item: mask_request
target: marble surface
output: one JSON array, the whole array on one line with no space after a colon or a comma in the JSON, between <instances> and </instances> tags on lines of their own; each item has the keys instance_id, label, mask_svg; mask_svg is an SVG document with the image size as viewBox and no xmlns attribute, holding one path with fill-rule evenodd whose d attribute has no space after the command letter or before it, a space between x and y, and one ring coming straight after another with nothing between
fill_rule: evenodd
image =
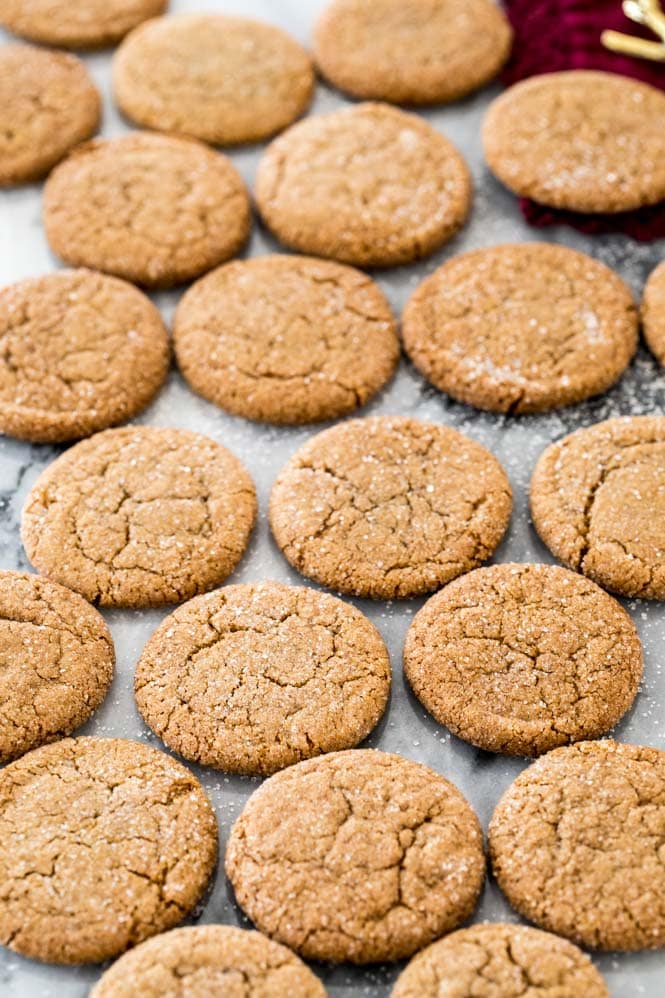
<instances>
[{"instance_id":1,"label":"marble surface","mask_svg":"<svg viewBox=\"0 0 665 998\"><path fill-rule=\"evenodd\" d=\"M399 413L453 425L489 447L506 466L514 490L515 509L508 535L496 554L496 561L552 561L530 524L527 505L528 482L536 459L549 442L576 428L616 414L662 413L665 396L665 375L643 348L620 383L604 397L558 413L531 417L498 417L458 405L427 386L404 359L393 382L364 413ZM458 740L428 717L404 685L400 657L405 632L422 600L393 603L356 602L376 624L390 647L395 680L389 710L368 744L424 762L453 780L471 800L485 829L497 799L526 763L480 752ZM262 512L249 549L231 582L273 578L297 584L302 581L280 555L270 537L266 515L269 487L285 460L316 430L261 427L233 418L193 395L176 372L142 420L150 424L195 429L224 443L246 462L257 484ZM451 107L426 113L426 117L454 140L470 162L477 187L470 224L458 238L425 263L378 274L378 279L398 312L417 283L451 254L484 245L544 238L521 222L514 199L490 177L482 162L478 132L484 111L496 89L492 89ZM117 649L117 674L108 699L83 733L139 739L160 746L137 715L132 696L133 670L144 643L165 612L114 611L106 613ZM629 601L627 605L640 631L646 654L644 684L634 707L615 732L618 739L665 748L665 668L665 609L656 603ZM41 188L36 185L0 193L0 281L4 283L53 270L59 264L49 252L41 224ZM27 492L43 468L56 457L59 449L0 438L0 568L29 568L19 537L20 512ZM9 998L82 998L99 975L99 968L45 967L0 950L0 994ZM665 255L665 243L640 245L620 236L594 240L567 229L550 230L544 237L588 251L619 271L639 295L646 275ZM605 955L596 958L615 998L657 998L665 993L665 953ZM279 24L306 43L322 0L202 0L206 9L251 15ZM359 969L316 967L334 998L387 997L399 967ZM230 825L258 782L193 767L216 806L223 849ZM208 897L197 915L197 921L246 924L220 868ZM127 129L110 104L110 54L104 53L85 57L105 99L104 134L114 135ZM490 879L475 917L480 920L517 920ZM231 154L251 187L261 147L250 147ZM311 114L325 112L345 103L340 96L320 84ZM274 241L256 224L248 252L255 256L277 250ZM154 296L169 319L179 292ZM172 0L172 11L198 10L195 0Z\"/></svg>"}]
</instances>

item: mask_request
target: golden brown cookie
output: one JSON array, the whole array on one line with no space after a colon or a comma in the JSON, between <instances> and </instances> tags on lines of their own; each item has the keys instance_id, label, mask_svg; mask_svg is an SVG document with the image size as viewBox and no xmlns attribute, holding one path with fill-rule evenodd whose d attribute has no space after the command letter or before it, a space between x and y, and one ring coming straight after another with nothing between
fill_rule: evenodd
<instances>
[{"instance_id":1,"label":"golden brown cookie","mask_svg":"<svg viewBox=\"0 0 665 998\"><path fill-rule=\"evenodd\" d=\"M223 582L237 564L245 549L256 515L255 491L250 477L240 461L224 447L209 438L184 430L137 425L101 432L67 450L40 475L29 494L22 515L21 534L28 557L41 573L74 589L96 604L141 607L182 601Z\"/></svg>"},{"instance_id":2,"label":"golden brown cookie","mask_svg":"<svg viewBox=\"0 0 665 998\"><path fill-rule=\"evenodd\" d=\"M407 635L404 653L405 673L414 692L432 715L463 739L487 751L535 756L572 741L597 737L609 730L630 707L638 691L642 670L642 649L635 625L617 601L587 579L558 566L527 564L502 564L479 569L455 580L430 599L415 617Z\"/></svg>"},{"instance_id":3,"label":"golden brown cookie","mask_svg":"<svg viewBox=\"0 0 665 998\"><path fill-rule=\"evenodd\" d=\"M287 34L275 26L245 18L211 14L183 14L152 20L136 29L124 42L114 58L113 75L114 96L121 110L135 122L144 127L192 137L215 144L226 145L260 141L288 126L305 111L310 102L314 85L313 67L306 51Z\"/></svg>"},{"instance_id":4,"label":"golden brown cookie","mask_svg":"<svg viewBox=\"0 0 665 998\"><path fill-rule=\"evenodd\" d=\"M540 758L520 774L500 799L489 826L489 845L495 877L510 903L524 916L538 925L593 949L631 951L665 946L665 869L662 858L665 829L665 751L603 739L560 748Z\"/></svg>"},{"instance_id":5,"label":"golden brown cookie","mask_svg":"<svg viewBox=\"0 0 665 998\"><path fill-rule=\"evenodd\" d=\"M333 0L318 21L314 41L315 56L321 72L331 83L356 97L416 105L442 103L460 98L482 86L496 75L508 56L512 38L510 25L499 7L491 0L371 0Z\"/></svg>"},{"instance_id":6,"label":"golden brown cookie","mask_svg":"<svg viewBox=\"0 0 665 998\"><path fill-rule=\"evenodd\" d=\"M48 51L25 45L11 44L0 47L0 186L10 185L41 178L77 144L91 137L99 125L101 110L100 96L83 63L73 55Z\"/></svg>"},{"instance_id":7,"label":"golden brown cookie","mask_svg":"<svg viewBox=\"0 0 665 998\"><path fill-rule=\"evenodd\" d=\"M626 596L665 599L665 423L665 416L636 416L614 418L576 431L548 447L538 461L531 482L531 510L534 524L542 540L557 558L606 588Z\"/></svg>"},{"instance_id":8,"label":"golden brown cookie","mask_svg":"<svg viewBox=\"0 0 665 998\"><path fill-rule=\"evenodd\" d=\"M104 700L113 676L115 657L111 634L102 616L78 595L63 587L26 573L0 571L0 762L5 763L42 744L64 737L86 722Z\"/></svg>"},{"instance_id":9,"label":"golden brown cookie","mask_svg":"<svg viewBox=\"0 0 665 998\"><path fill-rule=\"evenodd\" d=\"M616 213L656 203L665 197L665 93L647 84L612 73L584 70L577 70L538 75L514 85L492 103L483 124L483 142L489 169L512 191L548 206L582 212Z\"/></svg>"},{"instance_id":10,"label":"golden brown cookie","mask_svg":"<svg viewBox=\"0 0 665 998\"><path fill-rule=\"evenodd\" d=\"M665 260L651 272L644 288L641 313L644 336L649 348L663 366L665 363Z\"/></svg>"},{"instance_id":11,"label":"golden brown cookie","mask_svg":"<svg viewBox=\"0 0 665 998\"><path fill-rule=\"evenodd\" d=\"M116 43L128 32L141 22L164 12L169 0L0 0L0 25L17 34L43 44L80 49L98 48Z\"/></svg>"},{"instance_id":12,"label":"golden brown cookie","mask_svg":"<svg viewBox=\"0 0 665 998\"><path fill-rule=\"evenodd\" d=\"M429 381L458 400L491 411L521 413L541 411L578 402L606 390L620 377L636 350L638 335L637 313L630 290L616 273L587 255L560 245L541 243L526 243L482 248L449 259L419 286L405 308L402 327L405 349L418 369Z\"/></svg>"},{"instance_id":13,"label":"golden brown cookie","mask_svg":"<svg viewBox=\"0 0 665 998\"><path fill-rule=\"evenodd\" d=\"M81 738L65 739L29 753L0 772L0 881L3 890L0 911L0 941L19 954L47 962L66 964L101 962L116 956L129 947L180 922L198 903L216 863L217 830L214 812L198 781L186 768L169 757L141 743L119 739Z\"/></svg>"},{"instance_id":14,"label":"golden brown cookie","mask_svg":"<svg viewBox=\"0 0 665 998\"><path fill-rule=\"evenodd\" d=\"M44 222L49 243L54 252L68 264L102 270L150 287L165 287L189 280L232 257L241 248L249 233L250 215L248 198L242 180L229 159L192 140L149 133L134 133L117 138L90 142L79 148L52 172L45 187Z\"/></svg>"},{"instance_id":15,"label":"golden brown cookie","mask_svg":"<svg viewBox=\"0 0 665 998\"><path fill-rule=\"evenodd\" d=\"M270 522L276 541L286 558L298 571L322 584L351 595L384 599L410 597L434 590L492 556L507 527L512 507L511 489L500 463L481 445L449 427L398 416L384 416L349 421L315 435L291 458L276 480L270 497Z\"/></svg>"},{"instance_id":16,"label":"golden brown cookie","mask_svg":"<svg viewBox=\"0 0 665 998\"><path fill-rule=\"evenodd\" d=\"M385 296L367 275L341 264L299 256L273 255L227 264L198 281L182 298L175 315L174 338L177 361L186 379L199 394L238 416L275 423L301 423L342 417L368 401L392 377L400 355L395 321Z\"/></svg>"},{"instance_id":17,"label":"golden brown cookie","mask_svg":"<svg viewBox=\"0 0 665 998\"><path fill-rule=\"evenodd\" d=\"M135 678L135 695L142 717L166 744L187 759L230 772L264 776L304 759L327 752L354 747L373 730L386 708L390 687L390 659L379 632L359 610L328 594L273 582L229 586L190 601L166 618L150 639L139 660Z\"/></svg>"},{"instance_id":18,"label":"golden brown cookie","mask_svg":"<svg viewBox=\"0 0 665 998\"><path fill-rule=\"evenodd\" d=\"M57 272L40 278L25 280L0 290L0 430L9 435L37 442L56 442L79 438L135 416L152 400L167 376L170 352L168 334L158 311L146 296L124 281L87 270Z\"/></svg>"},{"instance_id":19,"label":"golden brown cookie","mask_svg":"<svg viewBox=\"0 0 665 998\"><path fill-rule=\"evenodd\" d=\"M388 266L411 262L427 256L461 229L469 211L472 196L470 175L464 160L452 143L420 118L387 105L363 104L301 121L271 143L259 164L256 187L257 205L265 222L280 241L296 250L361 266Z\"/></svg>"},{"instance_id":20,"label":"golden brown cookie","mask_svg":"<svg viewBox=\"0 0 665 998\"><path fill-rule=\"evenodd\" d=\"M611 998L601 975L585 953L569 942L551 934L517 924L485 923L457 931L434 943L415 957L399 977L390 998L515 998L519 996L535 998Z\"/></svg>"},{"instance_id":21,"label":"golden brown cookie","mask_svg":"<svg viewBox=\"0 0 665 998\"><path fill-rule=\"evenodd\" d=\"M481 831L474 812L458 789L431 769L396 755L370 750L349 750L302 762L269 778L251 797L231 831L226 856L226 869L240 906L261 930L308 958L360 964L404 958L464 921L472 913L484 881L484 861Z\"/></svg>"}]
</instances>

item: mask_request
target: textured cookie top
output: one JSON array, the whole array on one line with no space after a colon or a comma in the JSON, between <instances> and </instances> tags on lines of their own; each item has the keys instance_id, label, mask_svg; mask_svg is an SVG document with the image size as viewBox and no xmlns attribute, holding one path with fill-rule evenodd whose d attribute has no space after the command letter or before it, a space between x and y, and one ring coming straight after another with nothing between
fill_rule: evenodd
<instances>
[{"instance_id":1,"label":"textured cookie top","mask_svg":"<svg viewBox=\"0 0 665 998\"><path fill-rule=\"evenodd\" d=\"M0 912L0 940L19 954L54 963L100 962L115 956L136 943L181 921L200 899L215 863L217 844L216 817L200 785L188 770L167 756L139 743L120 739L69 738L31 752L0 772L0 875L4 897Z\"/></svg>"},{"instance_id":2,"label":"textured cookie top","mask_svg":"<svg viewBox=\"0 0 665 998\"><path fill-rule=\"evenodd\" d=\"M187 14L153 20L133 31L120 48L114 58L113 81L114 96L123 112L142 126L189 136L220 145L259 141L290 125L307 108L313 92L314 74L310 58L304 49L284 32L274 26L245 18L220 15Z\"/></svg>"},{"instance_id":3,"label":"textured cookie top","mask_svg":"<svg viewBox=\"0 0 665 998\"><path fill-rule=\"evenodd\" d=\"M314 44L316 60L321 71L333 84L357 97L417 105L451 101L461 97L481 86L496 74L508 56L512 35L510 27L500 8L489 0L373 0L333 0L316 25Z\"/></svg>"},{"instance_id":4,"label":"textured cookie top","mask_svg":"<svg viewBox=\"0 0 665 998\"><path fill-rule=\"evenodd\" d=\"M221 583L236 565L245 548L255 518L256 502L253 484L242 464L225 448L209 438L183 430L132 426L100 433L66 451L42 473L29 494L23 512L21 532L28 557L39 571L79 592L89 600L104 605L145 606L181 601Z\"/></svg>"},{"instance_id":5,"label":"textured cookie top","mask_svg":"<svg viewBox=\"0 0 665 998\"><path fill-rule=\"evenodd\" d=\"M552 244L528 243L478 249L452 258L425 280L410 299L403 317L403 339L408 354L427 379L457 399L487 410L515 413L540 411L573 403L605 390L618 378L634 354L637 344L637 313L629 288L612 270L583 253Z\"/></svg>"},{"instance_id":6,"label":"textured cookie top","mask_svg":"<svg viewBox=\"0 0 665 998\"><path fill-rule=\"evenodd\" d=\"M299 763L270 778L253 794L233 828L226 853L226 870L241 906L258 927L308 958L362 963L403 958L464 921L471 914L485 878L481 830L470 806L453 784L426 767L396 755L369 750L350 750Z\"/></svg>"},{"instance_id":7,"label":"textured cookie top","mask_svg":"<svg viewBox=\"0 0 665 998\"><path fill-rule=\"evenodd\" d=\"M257 170L256 200L263 219L281 241L300 251L363 266L387 266L406 263L427 255L457 232L466 219L471 199L471 181L465 161L449 140L420 118L382 104L365 104L314 117L294 125L269 146Z\"/></svg>"},{"instance_id":8,"label":"textured cookie top","mask_svg":"<svg viewBox=\"0 0 665 998\"><path fill-rule=\"evenodd\" d=\"M665 197L665 93L646 84L616 74L581 70L539 75L514 85L492 103L483 125L483 141L487 163L499 179L515 193L554 207L583 212L614 213L656 203Z\"/></svg>"},{"instance_id":9,"label":"textured cookie top","mask_svg":"<svg viewBox=\"0 0 665 998\"><path fill-rule=\"evenodd\" d=\"M161 14L166 8L168 0L0 0L0 24L15 33L43 44L73 48L94 48L112 44L145 19Z\"/></svg>"},{"instance_id":10,"label":"textured cookie top","mask_svg":"<svg viewBox=\"0 0 665 998\"><path fill-rule=\"evenodd\" d=\"M387 650L377 630L357 609L330 595L273 582L231 586L192 600L165 619L146 646L136 668L135 689L138 707L148 724L172 748L191 760L232 772L261 776L319 753L354 747L371 732L385 710L390 686L390 664Z\"/></svg>"},{"instance_id":11,"label":"textured cookie top","mask_svg":"<svg viewBox=\"0 0 665 998\"><path fill-rule=\"evenodd\" d=\"M193 278L234 255L246 240L250 223L248 198L242 180L229 159L192 140L147 133L134 133L117 138L86 143L51 173L45 188L44 223L51 248L69 264L107 271L148 286L167 286Z\"/></svg>"},{"instance_id":12,"label":"textured cookie top","mask_svg":"<svg viewBox=\"0 0 665 998\"><path fill-rule=\"evenodd\" d=\"M393 374L400 354L395 321L384 295L369 277L347 266L311 258L272 255L225 265L200 280L185 294L177 309L174 328L176 356L184 376L196 391L234 414L275 423L300 423L341 417L367 402Z\"/></svg>"},{"instance_id":13,"label":"textured cookie top","mask_svg":"<svg viewBox=\"0 0 665 998\"><path fill-rule=\"evenodd\" d=\"M81 437L134 416L150 402L167 376L170 355L168 335L159 313L148 298L127 282L86 270L54 273L40 278L25 280L0 290L0 428L8 434L35 441L55 442Z\"/></svg>"},{"instance_id":14,"label":"textured cookie top","mask_svg":"<svg viewBox=\"0 0 665 998\"><path fill-rule=\"evenodd\" d=\"M665 417L642 416L613 418L570 434L546 449L536 465L531 484L531 507L534 523L540 536L556 557L607 588L624 595L660 599L665 598L665 568L662 553L665 549Z\"/></svg>"},{"instance_id":15,"label":"textured cookie top","mask_svg":"<svg viewBox=\"0 0 665 998\"><path fill-rule=\"evenodd\" d=\"M12 184L40 178L75 145L89 138L96 130L100 121L101 105L99 94L83 63L74 56L17 44L0 47L0 185ZM0 0L0 21L4 7Z\"/></svg>"},{"instance_id":16,"label":"textured cookie top","mask_svg":"<svg viewBox=\"0 0 665 998\"><path fill-rule=\"evenodd\" d=\"M540 759L519 775L500 800L489 826L489 843L494 871L501 888L512 905L532 922L589 947L605 950L638 950L665 946L665 868L663 864L663 839L665 835L665 751L608 741L587 742L555 750Z\"/></svg>"},{"instance_id":17,"label":"textured cookie top","mask_svg":"<svg viewBox=\"0 0 665 998\"><path fill-rule=\"evenodd\" d=\"M665 365L665 260L649 275L644 291L641 311L644 334L647 344L661 364Z\"/></svg>"},{"instance_id":18,"label":"textured cookie top","mask_svg":"<svg viewBox=\"0 0 665 998\"><path fill-rule=\"evenodd\" d=\"M404 654L405 672L415 693L436 719L462 738L486 750L519 755L536 755L568 742L601 735L619 720L635 699L642 672L642 650L636 628L623 608L599 587L576 574L558 566L505 564L479 569L450 583L432 598L415 617L407 636Z\"/></svg>"},{"instance_id":19,"label":"textured cookie top","mask_svg":"<svg viewBox=\"0 0 665 998\"><path fill-rule=\"evenodd\" d=\"M512 507L510 486L500 463L481 445L450 428L405 417L384 416L346 422L312 437L288 462L274 484L270 501L270 520L275 539L289 561L305 575L341 592L376 598L408 597L434 590L456 576L477 566L491 555L506 530Z\"/></svg>"}]
</instances>

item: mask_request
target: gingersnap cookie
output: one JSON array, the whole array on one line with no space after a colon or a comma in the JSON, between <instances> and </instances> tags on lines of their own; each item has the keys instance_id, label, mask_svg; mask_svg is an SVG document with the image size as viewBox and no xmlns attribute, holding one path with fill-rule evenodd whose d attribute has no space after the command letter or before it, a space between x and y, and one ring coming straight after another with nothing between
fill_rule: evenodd
<instances>
[{"instance_id":1,"label":"gingersnap cookie","mask_svg":"<svg viewBox=\"0 0 665 998\"><path fill-rule=\"evenodd\" d=\"M400 355L395 323L389 304L378 286L365 274L340 264L301 256L273 255L227 264L198 281L182 298L175 315L174 340L177 360L184 377L195 391L233 414L274 423L300 423L338 418L365 404L392 377Z\"/></svg>"},{"instance_id":2,"label":"gingersnap cookie","mask_svg":"<svg viewBox=\"0 0 665 998\"><path fill-rule=\"evenodd\" d=\"M651 272L644 288L641 313L644 336L649 348L663 366L665 363L665 260Z\"/></svg>"},{"instance_id":3,"label":"gingersnap cookie","mask_svg":"<svg viewBox=\"0 0 665 998\"><path fill-rule=\"evenodd\" d=\"M226 854L226 871L241 907L262 931L309 959L360 964L404 958L463 922L473 911L485 878L482 836L475 813L457 788L431 769L397 755L371 750L349 750L301 762L269 778L250 798L231 831Z\"/></svg>"},{"instance_id":4,"label":"gingersnap cookie","mask_svg":"<svg viewBox=\"0 0 665 998\"><path fill-rule=\"evenodd\" d=\"M319 69L331 83L356 97L416 105L443 103L458 99L481 87L495 76L508 57L512 38L510 25L500 8L490 0L375 0L333 0L318 21L314 39L314 50Z\"/></svg>"},{"instance_id":5,"label":"gingersnap cookie","mask_svg":"<svg viewBox=\"0 0 665 998\"><path fill-rule=\"evenodd\" d=\"M211 14L183 14L152 20L134 30L121 46L114 58L113 75L113 95L124 114L143 127L185 135L215 144L228 145L259 141L285 128L305 111L311 100L314 84L313 66L307 52L291 37L275 26L246 18Z\"/></svg>"},{"instance_id":6,"label":"gingersnap cookie","mask_svg":"<svg viewBox=\"0 0 665 998\"><path fill-rule=\"evenodd\" d=\"M613 418L570 434L547 448L538 461L532 478L530 499L533 522L542 540L557 558L606 588L625 596L665 599L665 566L662 555L665 545L665 417L636 416Z\"/></svg>"},{"instance_id":7,"label":"gingersnap cookie","mask_svg":"<svg viewBox=\"0 0 665 998\"><path fill-rule=\"evenodd\" d=\"M170 352L168 335L160 315L148 298L124 281L87 270L57 272L40 278L25 280L0 290L0 430L14 437L39 442L56 442L79 438L135 416L152 400L167 376Z\"/></svg>"},{"instance_id":8,"label":"gingersnap cookie","mask_svg":"<svg viewBox=\"0 0 665 998\"><path fill-rule=\"evenodd\" d=\"M180 922L198 903L216 863L217 833L215 814L200 784L186 768L169 757L141 743L119 739L83 738L65 739L29 753L0 772L0 878L3 902L0 908L0 942L26 957L59 964L96 963L115 957L129 947Z\"/></svg>"},{"instance_id":9,"label":"gingersnap cookie","mask_svg":"<svg viewBox=\"0 0 665 998\"><path fill-rule=\"evenodd\" d=\"M458 400L491 411L514 413L538 412L574 403L607 390L620 376L636 351L638 334L637 312L629 289L617 274L600 262L567 247L543 243L524 243L478 249L448 260L420 285L406 306L402 326L405 349L420 372L437 387Z\"/></svg>"},{"instance_id":10,"label":"gingersnap cookie","mask_svg":"<svg viewBox=\"0 0 665 998\"><path fill-rule=\"evenodd\" d=\"M130 426L101 432L67 450L41 473L27 498L22 517L21 534L27 555L40 573L81 593L87 600L102 605L141 607L182 601L219 584L232 572L244 552L257 513L253 481L239 460L224 447L203 435L183 430L145 426Z\"/></svg>"},{"instance_id":11,"label":"gingersnap cookie","mask_svg":"<svg viewBox=\"0 0 665 998\"><path fill-rule=\"evenodd\" d=\"M149 287L166 287L191 279L232 257L241 248L249 233L250 215L248 198L242 180L230 160L199 143L178 137L146 133L134 133L117 138L90 142L79 148L54 170L45 185L44 222L51 249L68 264L105 271Z\"/></svg>"},{"instance_id":12,"label":"gingersnap cookie","mask_svg":"<svg viewBox=\"0 0 665 998\"><path fill-rule=\"evenodd\" d=\"M363 104L300 121L271 143L261 161L257 175L256 200L263 219L278 239L295 250L362 266L389 266L406 263L425 257L450 238L462 227L469 211L472 196L470 175L464 160L452 143L420 118L387 105Z\"/></svg>"},{"instance_id":13,"label":"gingersnap cookie","mask_svg":"<svg viewBox=\"0 0 665 998\"><path fill-rule=\"evenodd\" d=\"M457 931L434 943L414 957L399 977L390 998L439 998L443 995L480 998L514 998L518 995L527 995L531 998L572 998L583 995L589 998L609 998L609 992L601 975L587 955L575 945L550 933L516 924L500 923L484 923Z\"/></svg>"},{"instance_id":14,"label":"gingersnap cookie","mask_svg":"<svg viewBox=\"0 0 665 998\"><path fill-rule=\"evenodd\" d=\"M190 760L226 771L252 775L265 775L309 757L358 745L373 729L386 709L391 675L388 652L377 630L359 610L326 593L272 582L230 586L192 600L167 617L148 642L138 662L135 678L136 703L146 722L168 746Z\"/></svg>"},{"instance_id":15,"label":"gingersnap cookie","mask_svg":"<svg viewBox=\"0 0 665 998\"><path fill-rule=\"evenodd\" d=\"M549 206L581 212L617 213L657 203L665 197L665 94L655 87L617 74L586 70L576 70L537 75L514 85L492 103L486 115L482 131L485 156L490 169L504 185L517 194Z\"/></svg>"},{"instance_id":16,"label":"gingersnap cookie","mask_svg":"<svg viewBox=\"0 0 665 998\"><path fill-rule=\"evenodd\" d=\"M511 487L499 462L484 447L451 428L396 415L352 420L315 435L291 458L274 483L270 500L270 522L276 542L289 562L304 575L324 585L351 595L385 599L406 598L432 591L491 557L507 527L512 507Z\"/></svg>"},{"instance_id":17,"label":"gingersnap cookie","mask_svg":"<svg viewBox=\"0 0 665 998\"><path fill-rule=\"evenodd\" d=\"M146 19L163 13L169 0L0 0L0 25L14 33L43 44L78 49L90 49L114 44L133 28Z\"/></svg>"},{"instance_id":18,"label":"gingersnap cookie","mask_svg":"<svg viewBox=\"0 0 665 998\"><path fill-rule=\"evenodd\" d=\"M77 144L91 137L99 125L101 110L100 96L83 63L73 55L43 50L28 45L10 44L0 47L0 185L4 186L39 179Z\"/></svg>"},{"instance_id":19,"label":"gingersnap cookie","mask_svg":"<svg viewBox=\"0 0 665 998\"><path fill-rule=\"evenodd\" d=\"M527 564L502 564L479 569L451 582L418 612L408 632L404 652L404 670L411 687L428 711L459 737L487 751L534 756L573 741L598 737L609 730L628 710L637 694L642 672L642 649L635 625L617 601L587 579L558 566Z\"/></svg>"}]
</instances>

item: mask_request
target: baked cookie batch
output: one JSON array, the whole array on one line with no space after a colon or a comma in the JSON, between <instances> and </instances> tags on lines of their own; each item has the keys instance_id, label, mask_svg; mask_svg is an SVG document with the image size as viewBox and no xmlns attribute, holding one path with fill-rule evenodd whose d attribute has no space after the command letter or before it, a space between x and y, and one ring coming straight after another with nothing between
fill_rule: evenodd
<instances>
[{"instance_id":1,"label":"baked cookie batch","mask_svg":"<svg viewBox=\"0 0 665 998\"><path fill-rule=\"evenodd\" d=\"M171 347L162 316L142 290L191 283L172 320L174 357L191 389L234 416L275 425L326 422L352 415L391 381L402 347L427 382L464 404L510 417L568 406L608 390L621 376L637 349L640 314L622 278L586 254L545 242L490 246L450 257L412 292L399 327L381 288L358 268L406 265L429 255L459 232L472 208L472 180L461 151L408 107L453 102L493 79L510 54L511 27L491 0L332 0L316 26L313 57L277 27L220 14L164 16L164 0L0 0L0 25L42 47L16 42L0 47L0 186L44 179L43 222L51 249L69 268L0 289L0 430L31 443L75 442L40 475L24 503L20 536L38 575L1 571L0 575L0 941L23 956L66 965L118 959L92 989L93 998L215 996L323 998L326 990L302 959L363 964L412 958L393 987L393 998L608 997L602 977L578 945L599 950L639 950L665 946L665 752L603 738L632 706L642 677L643 653L635 625L613 595L665 600L665 415L610 419L557 440L539 457L530 488L534 527L563 565L499 564L486 567L509 526L513 497L505 470L488 450L456 429L396 415L354 417L312 434L273 483L268 512L275 543L297 572L333 592L269 581L224 585L246 552L257 514L256 488L240 459L214 440L185 430L129 424L156 397L168 374ZM665 94L618 75L579 71L538 76L509 89L490 106L481 135L489 168L512 191L557 208L612 213L656 203L665 197ZM358 608L333 594L387 600L428 596L405 636L404 671L413 693L435 719L467 743L490 752L536 758L500 798L489 827L489 861L505 898L537 928L501 923L468 926L486 880L483 833L471 805L443 775L398 755L357 747L380 722L390 698L391 664L382 636ZM134 675L137 710L162 743L186 760L226 772L265 778L234 823L221 864L255 932L219 925L176 928L203 901L218 860L218 821L198 779L173 757L136 741L71 736L101 706L114 674L114 642L97 606L139 608L177 604L143 648ZM253 226L250 195L230 159L214 148L267 140L252 195L263 223L291 253L237 260ZM120 43L113 62L114 100L138 131L99 140L100 96L80 58L61 51ZM665 362L665 263L646 283L640 322L650 351ZM315 68L331 85L366 103L303 118L314 92Z\"/></svg>"}]
</instances>

